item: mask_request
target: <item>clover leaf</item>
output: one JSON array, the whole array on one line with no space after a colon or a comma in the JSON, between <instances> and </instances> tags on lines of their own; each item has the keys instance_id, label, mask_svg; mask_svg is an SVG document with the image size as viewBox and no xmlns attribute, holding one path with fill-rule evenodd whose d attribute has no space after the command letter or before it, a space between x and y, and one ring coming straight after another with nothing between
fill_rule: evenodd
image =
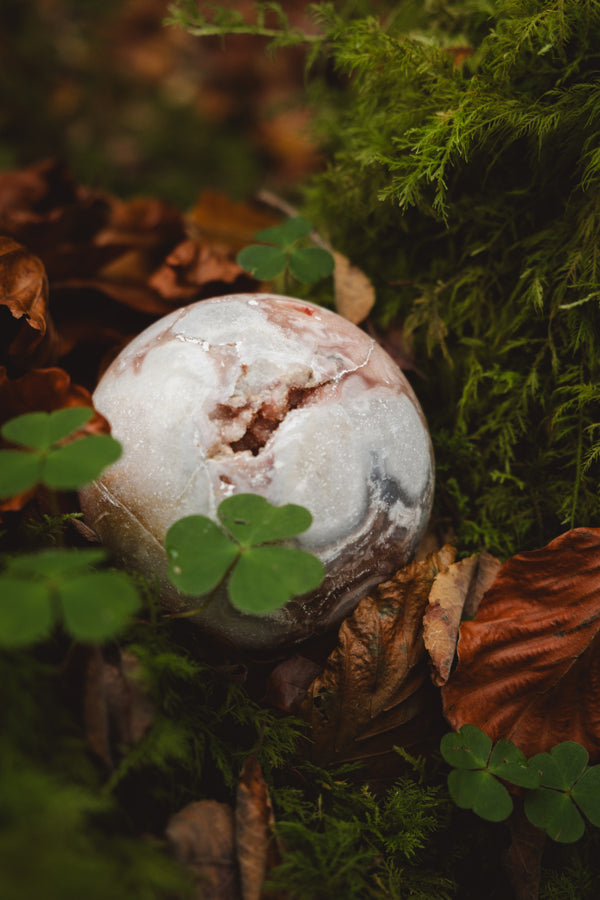
<instances>
[{"instance_id":1,"label":"clover leaf","mask_svg":"<svg viewBox=\"0 0 600 900\"><path fill-rule=\"evenodd\" d=\"M180 519L171 526L166 535L165 546L170 559L169 576L174 585L185 593L202 595L210 592L218 586L230 568L238 557L238 548L216 523L207 517L199 515L192 515Z\"/></svg>"},{"instance_id":2,"label":"clover leaf","mask_svg":"<svg viewBox=\"0 0 600 900\"><path fill-rule=\"evenodd\" d=\"M487 770L453 769L448 778L448 787L451 798L460 808L471 809L482 818L494 822L501 821L508 817L513 809L513 802L506 788Z\"/></svg>"},{"instance_id":3,"label":"clover leaf","mask_svg":"<svg viewBox=\"0 0 600 900\"><path fill-rule=\"evenodd\" d=\"M440 747L441 754L449 764L455 767L448 776L448 786L451 797L459 807L471 809L481 817L490 821L500 821L508 817L513 809L513 802L508 791L499 779L526 788L536 788L540 783L540 772L528 762L524 754L510 740L502 739L494 747L489 736L476 726L466 723L457 732L444 735Z\"/></svg>"},{"instance_id":4,"label":"clover leaf","mask_svg":"<svg viewBox=\"0 0 600 900\"><path fill-rule=\"evenodd\" d=\"M579 808L593 825L600 827L600 764L586 769L582 776L576 781L571 790L571 795Z\"/></svg>"},{"instance_id":5,"label":"clover leaf","mask_svg":"<svg viewBox=\"0 0 600 900\"><path fill-rule=\"evenodd\" d=\"M289 219L280 225L264 229L255 234L255 238L263 243L248 245L237 254L237 263L260 280L270 280L287 271L300 282L311 284L332 274L334 267L334 259L331 253L323 248L297 246L298 241L308 236L314 227L303 217L298 216Z\"/></svg>"},{"instance_id":6,"label":"clover leaf","mask_svg":"<svg viewBox=\"0 0 600 900\"><path fill-rule=\"evenodd\" d=\"M0 646L7 648L17 648L37 642L47 636L54 623L53 612L46 587L40 582L17 578L2 574L0 578L0 589L2 593L2 600L0 604Z\"/></svg>"},{"instance_id":7,"label":"clover leaf","mask_svg":"<svg viewBox=\"0 0 600 900\"><path fill-rule=\"evenodd\" d=\"M307 530L312 522L312 516L308 510L298 505L292 504L276 507L261 496L253 494L236 494L221 503L218 512L218 516L221 522L234 538L242 545L249 546L290 538Z\"/></svg>"},{"instance_id":8,"label":"clover leaf","mask_svg":"<svg viewBox=\"0 0 600 900\"><path fill-rule=\"evenodd\" d=\"M322 563L317 557L300 549L276 546L256 546L242 552L229 580L229 596L233 605L243 612L258 615L270 612L286 604L291 597L303 594L317 587L322 581L324 572Z\"/></svg>"},{"instance_id":9,"label":"clover leaf","mask_svg":"<svg viewBox=\"0 0 600 900\"><path fill-rule=\"evenodd\" d=\"M217 512L221 527L207 517L198 515L186 517L177 521L167 532L165 546L170 560L169 576L173 584L186 594L208 595L228 579L227 590L230 601L237 609L248 614L261 615L285 605L291 597L303 594L318 587L324 575L324 567L317 557L299 548L284 546L280 543L308 529L312 521L309 511L292 503L277 508L256 494L237 494L223 500Z\"/></svg>"},{"instance_id":10,"label":"clover leaf","mask_svg":"<svg viewBox=\"0 0 600 900\"><path fill-rule=\"evenodd\" d=\"M102 641L113 637L123 629L140 604L139 596L131 580L125 573L108 570L96 571L90 567L104 560L106 554L101 550L52 549L10 559L0 577L0 647L16 648L31 644L48 636L59 622L74 639L86 641Z\"/></svg>"},{"instance_id":11,"label":"clover leaf","mask_svg":"<svg viewBox=\"0 0 600 900\"><path fill-rule=\"evenodd\" d=\"M493 775L518 786L528 788L536 788L540 783L540 776L538 771L530 764L522 751L509 740L501 739L494 747L489 759L488 768Z\"/></svg>"},{"instance_id":12,"label":"clover leaf","mask_svg":"<svg viewBox=\"0 0 600 900\"><path fill-rule=\"evenodd\" d=\"M584 832L585 824L581 812L595 825L600 825L600 766L588 767L588 754L584 747L573 741L566 741L554 747L550 752L536 755L530 761L530 765L539 771L541 778L540 787L526 795L524 807L527 817L536 826L543 829L556 842L569 843L578 840Z\"/></svg>"},{"instance_id":13,"label":"clover leaf","mask_svg":"<svg viewBox=\"0 0 600 900\"><path fill-rule=\"evenodd\" d=\"M440 749L443 757L449 764L462 769L474 769L485 768L492 748L492 741L482 730L473 725L465 724L458 731L446 734L442 739Z\"/></svg>"},{"instance_id":14,"label":"clover leaf","mask_svg":"<svg viewBox=\"0 0 600 900\"><path fill-rule=\"evenodd\" d=\"M20 444L30 449L47 450L55 443L71 434L84 425L92 418L93 409L89 407L73 407L58 410L51 413L43 412L26 413L10 420L2 427L2 436L13 443Z\"/></svg>"},{"instance_id":15,"label":"clover leaf","mask_svg":"<svg viewBox=\"0 0 600 900\"><path fill-rule=\"evenodd\" d=\"M104 468L117 460L121 454L121 445L114 439L106 434L84 436L64 445L60 443L88 422L94 413L90 407L75 407L50 412L36 412L24 414L5 423L0 432L6 440L26 448L22 450L7 449L0 451L0 498L20 493L42 483L53 489L64 490L77 489L97 478Z\"/></svg>"},{"instance_id":16,"label":"clover leaf","mask_svg":"<svg viewBox=\"0 0 600 900\"><path fill-rule=\"evenodd\" d=\"M529 821L557 842L568 843L578 840L585 830L584 816L594 825L600 826L600 765L588 767L589 756L586 749L574 741L567 741L557 745L548 753L541 753L529 759L509 740L500 740L492 748L492 741L482 730L467 723L456 732L444 735L440 748L443 757L453 768L448 777L448 790L457 807L474 810L480 817L493 821L502 821L513 811L513 801L499 778L525 789L524 809Z\"/></svg>"}]
</instances>

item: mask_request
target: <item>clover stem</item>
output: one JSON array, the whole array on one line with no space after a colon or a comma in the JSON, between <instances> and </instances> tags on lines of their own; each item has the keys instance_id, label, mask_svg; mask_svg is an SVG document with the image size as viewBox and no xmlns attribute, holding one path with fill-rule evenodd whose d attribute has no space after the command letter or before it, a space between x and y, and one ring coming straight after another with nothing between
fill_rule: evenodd
<instances>
[{"instance_id":1,"label":"clover stem","mask_svg":"<svg viewBox=\"0 0 600 900\"><path fill-rule=\"evenodd\" d=\"M286 266L283 274L284 280L284 292L287 294L293 292L293 284L294 280L291 274L289 266L289 258L290 254L289 249L286 252Z\"/></svg>"}]
</instances>

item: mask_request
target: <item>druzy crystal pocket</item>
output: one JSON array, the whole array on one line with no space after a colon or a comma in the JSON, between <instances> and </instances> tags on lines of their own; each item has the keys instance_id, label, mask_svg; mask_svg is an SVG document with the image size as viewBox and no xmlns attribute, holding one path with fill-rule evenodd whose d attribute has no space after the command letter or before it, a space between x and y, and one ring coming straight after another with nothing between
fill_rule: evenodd
<instances>
[{"instance_id":1,"label":"druzy crystal pocket","mask_svg":"<svg viewBox=\"0 0 600 900\"><path fill-rule=\"evenodd\" d=\"M199 606L199 600L179 593L168 580L164 536L178 518L199 513L215 519L219 502L234 493L258 493L275 505L294 503L308 508L313 518L311 527L295 539L296 545L320 557L327 575L317 592L292 599L285 607L260 617L238 612L222 590L193 620L244 648L259 649L300 641L337 623L375 585L411 559L429 518L433 491L433 455L425 421L413 391L398 367L374 340L339 315L301 300L265 294L246 294L200 301L164 317L133 340L106 371L94 394L95 407L110 421L113 435L124 445L123 457L81 495L85 517L120 562L159 582L164 605L175 611Z\"/></svg>"}]
</instances>

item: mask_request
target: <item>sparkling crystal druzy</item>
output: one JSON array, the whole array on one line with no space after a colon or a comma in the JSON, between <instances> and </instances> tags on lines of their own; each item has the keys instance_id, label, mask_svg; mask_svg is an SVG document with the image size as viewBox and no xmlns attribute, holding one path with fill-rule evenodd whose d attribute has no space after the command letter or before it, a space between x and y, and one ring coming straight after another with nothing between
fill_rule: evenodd
<instances>
[{"instance_id":1,"label":"sparkling crystal druzy","mask_svg":"<svg viewBox=\"0 0 600 900\"><path fill-rule=\"evenodd\" d=\"M263 616L244 615L231 606L224 590L194 620L244 648L259 649L299 641L339 622L373 586L411 559L425 527L431 508L434 477L433 456L427 428L415 394L396 364L372 338L337 314L303 301L272 295L246 293L201 301L168 315L144 331L126 347L102 377L94 395L95 407L107 417L124 450L122 458L81 495L85 518L121 562L160 582L164 606L175 611L199 606L198 600L182 595L168 582L164 537L171 524L183 516L200 513L215 519L219 503L234 492L258 493L276 505L295 503L308 508L314 518L311 526L294 544L319 556L326 569L326 578L317 592L292 599L284 608Z\"/></svg>"}]
</instances>

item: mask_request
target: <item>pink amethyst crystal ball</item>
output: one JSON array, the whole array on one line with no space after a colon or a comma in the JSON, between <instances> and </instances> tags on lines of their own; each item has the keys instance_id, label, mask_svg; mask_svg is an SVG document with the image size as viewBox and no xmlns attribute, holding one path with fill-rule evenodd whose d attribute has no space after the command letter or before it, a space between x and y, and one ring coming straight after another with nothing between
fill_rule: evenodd
<instances>
[{"instance_id":1,"label":"pink amethyst crystal ball","mask_svg":"<svg viewBox=\"0 0 600 900\"><path fill-rule=\"evenodd\" d=\"M224 590L192 620L245 649L260 650L295 643L338 624L369 590L411 559L429 519L434 483L433 455L426 422L410 385L388 354L367 334L337 314L304 301L267 294L240 294L200 301L164 317L135 338L110 365L93 395L96 408L109 420L114 436L123 444L123 455L99 480L82 491L81 500L86 519L120 562L159 582L163 603L172 611L197 608L200 600L182 594L168 581L164 538L169 527L181 517L200 513L215 520L218 504L233 493L256 492L275 505L294 503L309 509L313 524L293 542L320 557L327 576L315 592L294 598L281 609L262 616L245 614L232 607Z\"/></svg>"}]
</instances>

